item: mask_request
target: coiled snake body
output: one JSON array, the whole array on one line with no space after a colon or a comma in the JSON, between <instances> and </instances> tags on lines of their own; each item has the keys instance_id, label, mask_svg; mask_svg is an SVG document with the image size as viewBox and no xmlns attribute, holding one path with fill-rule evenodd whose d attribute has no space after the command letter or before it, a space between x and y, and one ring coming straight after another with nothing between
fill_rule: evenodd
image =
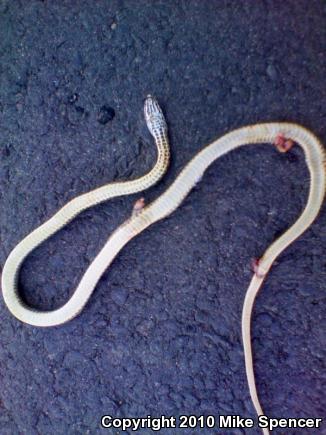
<instances>
[{"instance_id":1,"label":"coiled snake body","mask_svg":"<svg viewBox=\"0 0 326 435\"><path fill-rule=\"evenodd\" d=\"M59 309L45 312L37 311L25 304L19 296L17 285L19 269L26 256L41 243L65 225L80 212L96 204L111 198L141 191L156 183L162 176L167 168L169 160L169 151L166 122L157 101L149 95L145 101L145 118L149 129L154 138L158 151L157 163L149 173L138 179L126 182L111 183L75 198L58 211L55 215L23 239L11 252L4 266L2 276L2 289L4 300L12 314L22 321L32 325L45 327L59 325L75 317L85 305L101 276L125 244L151 224L168 216L178 207L189 192L200 179L207 167L219 157L234 149L247 144L260 143L275 143L275 138L280 137L289 138L302 147L310 174L310 189L307 204L299 218L284 234L271 244L257 264L256 269L246 294L242 314L242 332L247 379L252 400L258 416L263 414L257 395L253 367L250 330L252 308L257 294L272 264L279 254L308 228L316 217L321 207L325 193L325 158L323 149L317 138L305 128L291 123L263 123L237 129L212 142L196 155L185 167L170 187L157 199L149 205L134 212L131 218L116 229L88 268L71 298ZM266 429L262 429L266 435L270 432Z\"/></svg>"}]
</instances>

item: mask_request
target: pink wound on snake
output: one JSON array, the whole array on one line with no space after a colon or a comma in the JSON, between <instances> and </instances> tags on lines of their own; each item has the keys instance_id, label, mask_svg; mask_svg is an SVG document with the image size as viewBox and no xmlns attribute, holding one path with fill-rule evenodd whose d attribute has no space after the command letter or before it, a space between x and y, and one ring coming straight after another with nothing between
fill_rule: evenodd
<instances>
[{"instance_id":1,"label":"pink wound on snake","mask_svg":"<svg viewBox=\"0 0 326 435\"><path fill-rule=\"evenodd\" d=\"M142 198L138 199L134 204L133 209L133 213L138 212L143 209L145 205L145 200L143 196Z\"/></svg>"},{"instance_id":2,"label":"pink wound on snake","mask_svg":"<svg viewBox=\"0 0 326 435\"><path fill-rule=\"evenodd\" d=\"M278 150L279 151L283 153L289 151L292 147L294 145L294 141L291 139L286 138L282 133L281 133L277 135L274 141L274 144Z\"/></svg>"},{"instance_id":3,"label":"pink wound on snake","mask_svg":"<svg viewBox=\"0 0 326 435\"><path fill-rule=\"evenodd\" d=\"M259 267L260 265L260 259L256 258L253 258L251 262L251 267L253 271L258 278L262 278L265 274L264 271L263 273Z\"/></svg>"}]
</instances>

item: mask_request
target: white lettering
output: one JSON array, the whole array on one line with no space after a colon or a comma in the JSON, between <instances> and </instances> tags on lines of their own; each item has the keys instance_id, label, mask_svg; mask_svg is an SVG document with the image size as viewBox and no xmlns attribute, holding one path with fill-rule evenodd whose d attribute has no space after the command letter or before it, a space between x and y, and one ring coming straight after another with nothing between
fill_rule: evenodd
<instances>
[{"instance_id":1,"label":"white lettering","mask_svg":"<svg viewBox=\"0 0 326 435\"><path fill-rule=\"evenodd\" d=\"M267 428L271 431L276 428L319 428L322 422L322 418L279 418L268 418L267 416L261 415L258 419L258 426L261 428Z\"/></svg>"},{"instance_id":2,"label":"white lettering","mask_svg":"<svg viewBox=\"0 0 326 435\"><path fill-rule=\"evenodd\" d=\"M101 423L104 428L110 428L112 423L111 424L112 417L110 416L103 416L101 420Z\"/></svg>"},{"instance_id":3,"label":"white lettering","mask_svg":"<svg viewBox=\"0 0 326 435\"><path fill-rule=\"evenodd\" d=\"M243 418L238 415L234 416L225 416L221 415L219 418L219 424L220 428L251 428L255 425L253 419L249 418Z\"/></svg>"}]
</instances>

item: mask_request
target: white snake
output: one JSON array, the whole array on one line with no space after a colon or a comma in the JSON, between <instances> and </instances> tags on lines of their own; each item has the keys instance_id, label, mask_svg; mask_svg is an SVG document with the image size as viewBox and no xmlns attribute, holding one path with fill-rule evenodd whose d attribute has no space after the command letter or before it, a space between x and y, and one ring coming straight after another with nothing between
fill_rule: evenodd
<instances>
[{"instance_id":1,"label":"white snake","mask_svg":"<svg viewBox=\"0 0 326 435\"><path fill-rule=\"evenodd\" d=\"M56 310L44 312L35 310L24 303L18 294L17 285L19 269L26 256L40 244L65 225L80 212L107 199L144 190L158 181L167 169L169 158L169 149L166 122L157 101L149 95L145 101L144 111L148 127L155 140L158 151L158 158L155 166L149 173L138 179L132 181L111 183L75 198L65 205L51 218L23 239L11 252L4 266L2 276L2 291L5 302L12 314L22 321L32 325L45 327L59 325L75 317L85 305L101 276L125 244L151 224L170 215L181 203L188 193L202 177L207 167L219 157L234 149L247 144L258 143L275 143L276 138L284 137L299 144L303 149L310 174L310 189L307 204L299 218L283 235L273 242L256 265L256 269L245 297L242 316L242 333L247 379L253 404L258 415L263 414L257 395L253 367L250 327L253 305L257 294L272 264L279 254L307 229L315 219L321 207L325 193L325 155L322 146L316 137L306 129L298 125L290 123L264 123L240 128L229 133L209 144L188 163L170 187L157 199L149 205L134 212L131 218L116 229L86 271L73 295L63 306ZM263 429L264 435L269 433L268 429Z\"/></svg>"}]
</instances>

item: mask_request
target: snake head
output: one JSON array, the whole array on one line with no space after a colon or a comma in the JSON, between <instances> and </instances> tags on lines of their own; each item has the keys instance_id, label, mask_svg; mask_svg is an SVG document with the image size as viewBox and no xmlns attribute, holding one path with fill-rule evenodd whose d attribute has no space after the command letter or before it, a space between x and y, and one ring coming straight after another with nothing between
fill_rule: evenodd
<instances>
[{"instance_id":1,"label":"snake head","mask_svg":"<svg viewBox=\"0 0 326 435\"><path fill-rule=\"evenodd\" d=\"M152 135L156 138L158 134L160 136L167 134L167 125L162 111L156 99L152 95L147 95L147 96L144 102L144 113L147 126Z\"/></svg>"}]
</instances>

